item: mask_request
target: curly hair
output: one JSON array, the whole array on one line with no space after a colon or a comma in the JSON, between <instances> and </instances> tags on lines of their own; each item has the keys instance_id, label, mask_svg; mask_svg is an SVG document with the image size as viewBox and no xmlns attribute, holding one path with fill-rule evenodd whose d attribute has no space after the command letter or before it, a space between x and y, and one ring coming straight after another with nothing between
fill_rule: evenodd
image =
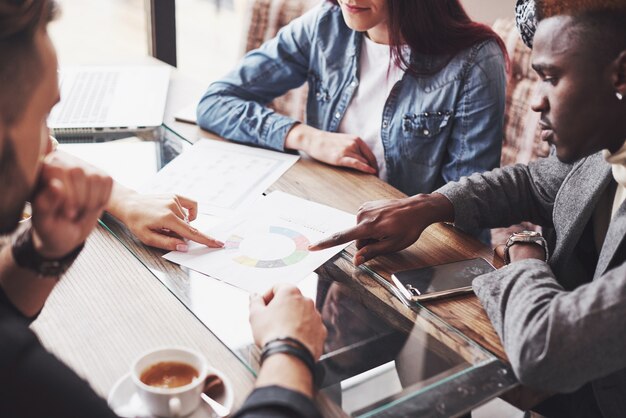
<instances>
[{"instance_id":1,"label":"curly hair","mask_svg":"<svg viewBox=\"0 0 626 418\"><path fill-rule=\"evenodd\" d=\"M37 75L40 71L42 64L34 40L35 32L55 17L57 8L54 0L0 0L0 87L0 117L5 124L10 125L23 111L37 84Z\"/></svg>"}]
</instances>

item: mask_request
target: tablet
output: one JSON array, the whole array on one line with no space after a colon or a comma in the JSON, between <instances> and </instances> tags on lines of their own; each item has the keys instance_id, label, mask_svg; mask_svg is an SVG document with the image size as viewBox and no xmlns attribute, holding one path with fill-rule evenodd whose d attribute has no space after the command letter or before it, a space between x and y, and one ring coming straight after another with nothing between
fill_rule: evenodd
<instances>
[{"instance_id":1,"label":"tablet","mask_svg":"<svg viewBox=\"0 0 626 418\"><path fill-rule=\"evenodd\" d=\"M461 261L398 272L392 275L392 283L398 289L398 293L405 299L404 301L410 304L419 301L432 300L472 292L471 282L478 276L495 270L494 266L482 258L477 258Z\"/></svg>"}]
</instances>

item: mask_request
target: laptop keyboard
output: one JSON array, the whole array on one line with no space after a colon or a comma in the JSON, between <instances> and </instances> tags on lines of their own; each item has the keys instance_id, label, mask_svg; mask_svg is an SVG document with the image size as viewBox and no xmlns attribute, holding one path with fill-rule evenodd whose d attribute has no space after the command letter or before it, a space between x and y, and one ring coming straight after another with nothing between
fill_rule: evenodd
<instances>
[{"instance_id":1,"label":"laptop keyboard","mask_svg":"<svg viewBox=\"0 0 626 418\"><path fill-rule=\"evenodd\" d=\"M89 71L80 73L76 76L75 81L67 97L61 100L67 100L62 112L56 120L66 123L78 124L91 123L102 123L106 121L107 115L119 77L119 72L101 71Z\"/></svg>"}]
</instances>

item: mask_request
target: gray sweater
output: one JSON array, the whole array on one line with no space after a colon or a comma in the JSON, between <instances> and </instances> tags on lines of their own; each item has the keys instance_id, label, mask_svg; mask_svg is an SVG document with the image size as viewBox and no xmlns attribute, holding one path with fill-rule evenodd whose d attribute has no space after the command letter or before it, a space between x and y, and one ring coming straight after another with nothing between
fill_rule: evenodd
<instances>
[{"instance_id":1,"label":"gray sweater","mask_svg":"<svg viewBox=\"0 0 626 418\"><path fill-rule=\"evenodd\" d=\"M591 385L591 396L604 417L626 417L626 247L623 243L626 232L626 205L621 206L611 221L602 249L598 255L594 245L591 216L600 198L612 180L609 164L598 153L571 165L561 163L554 157L541 159L528 165L518 165L471 176L437 190L453 203L455 210L455 225L462 229L507 226L525 220L554 229L556 239L549 263L533 260L521 261L475 279L474 289L501 339L516 375L523 385L559 393L575 392L585 385Z\"/></svg>"}]
</instances>

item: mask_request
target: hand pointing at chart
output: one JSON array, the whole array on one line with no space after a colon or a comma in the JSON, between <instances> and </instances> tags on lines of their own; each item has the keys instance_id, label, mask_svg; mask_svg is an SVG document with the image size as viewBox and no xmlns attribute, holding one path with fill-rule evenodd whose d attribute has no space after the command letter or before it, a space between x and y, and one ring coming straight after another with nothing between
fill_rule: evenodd
<instances>
[{"instance_id":1,"label":"hand pointing at chart","mask_svg":"<svg viewBox=\"0 0 626 418\"><path fill-rule=\"evenodd\" d=\"M222 248L225 244L204 234L188 223L197 217L197 202L178 195L143 195L115 183L111 202L107 210L120 219L144 244L167 250L184 252L188 250L188 245L185 240L197 242L211 248Z\"/></svg>"},{"instance_id":2,"label":"hand pointing at chart","mask_svg":"<svg viewBox=\"0 0 626 418\"><path fill-rule=\"evenodd\" d=\"M354 257L354 265L359 265L380 255L399 251L413 244L427 227L435 222L454 221L454 209L450 201L444 196L437 193L427 195L422 194L402 199L386 200L368 202L362 205L357 214L357 225L353 227L337 233L310 246L309 250L318 251L355 240L358 250Z\"/></svg>"},{"instance_id":3,"label":"hand pointing at chart","mask_svg":"<svg viewBox=\"0 0 626 418\"><path fill-rule=\"evenodd\" d=\"M188 223L197 218L198 206L196 201L177 195L145 195L115 183L109 204L106 210L125 224L136 237L143 243L150 246L172 251L187 251L188 247L186 240L197 242L211 248L223 248L223 243L202 233ZM87 168L91 171L101 171L82 160L62 151L56 151L49 157L55 164L69 166L78 166Z\"/></svg>"}]
</instances>

